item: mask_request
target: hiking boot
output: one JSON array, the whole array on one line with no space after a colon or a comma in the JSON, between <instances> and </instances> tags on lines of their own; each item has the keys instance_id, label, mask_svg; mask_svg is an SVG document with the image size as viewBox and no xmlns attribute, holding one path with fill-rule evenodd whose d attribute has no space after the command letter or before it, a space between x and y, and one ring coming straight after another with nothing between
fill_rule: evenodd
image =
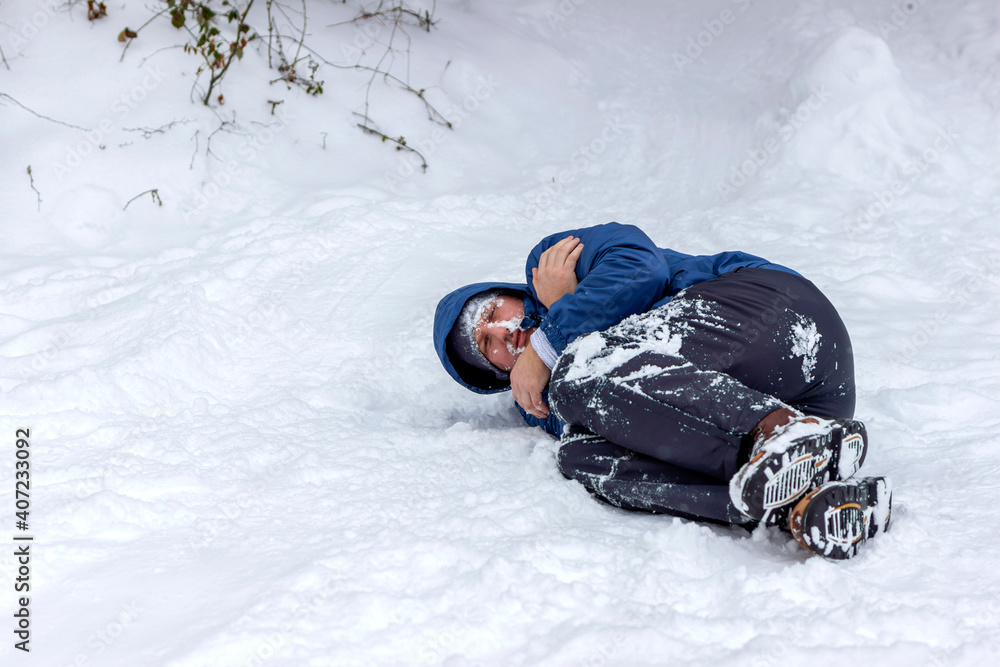
<instances>
[{"instance_id":1,"label":"hiking boot","mask_svg":"<svg viewBox=\"0 0 1000 667\"><path fill-rule=\"evenodd\" d=\"M849 478L862 466L867 452L867 433L862 422L847 419L827 420L814 417L797 417L785 426L777 427L771 436L759 438L754 445L749 461L730 480L730 497L737 509L750 518L771 525L784 523L795 503L811 490L827 482Z\"/></svg>"},{"instance_id":2,"label":"hiking boot","mask_svg":"<svg viewBox=\"0 0 1000 667\"><path fill-rule=\"evenodd\" d=\"M880 532L888 531L890 522L892 492L890 479L883 477L869 477L827 483L813 490L800 500L791 511L790 528L796 541L811 553L832 559L851 559L866 542Z\"/></svg>"}]
</instances>

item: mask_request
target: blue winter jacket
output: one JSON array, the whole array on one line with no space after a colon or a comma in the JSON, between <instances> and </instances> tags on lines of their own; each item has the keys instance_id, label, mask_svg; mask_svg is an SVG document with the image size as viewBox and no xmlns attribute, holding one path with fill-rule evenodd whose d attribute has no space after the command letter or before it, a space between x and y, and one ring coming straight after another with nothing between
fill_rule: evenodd
<instances>
[{"instance_id":1,"label":"blue winter jacket","mask_svg":"<svg viewBox=\"0 0 1000 667\"><path fill-rule=\"evenodd\" d=\"M447 372L459 383L474 392L488 394L509 390L509 383L462 363L457 356L453 357L447 339L450 331L467 299L485 290L504 289L518 292L524 298L525 318L519 327L524 330L537 326L557 354L561 354L569 343L583 334L606 329L637 313L645 312L665 304L678 292L693 285L742 267L766 268L796 273L790 269L745 252L733 251L710 255L695 256L657 247L649 237L636 226L611 223L553 234L545 238L531 251L526 264L526 284L487 282L468 285L449 294L440 301L436 310L433 336L436 351ZM539 301L532 285L532 269L537 267L542 253L557 242L571 235L580 238L584 247L575 269L578 283L575 293L564 295L548 309ZM517 406L526 422L533 426L540 426L556 437L561 434L563 424L552 414L544 420L531 416Z\"/></svg>"}]
</instances>

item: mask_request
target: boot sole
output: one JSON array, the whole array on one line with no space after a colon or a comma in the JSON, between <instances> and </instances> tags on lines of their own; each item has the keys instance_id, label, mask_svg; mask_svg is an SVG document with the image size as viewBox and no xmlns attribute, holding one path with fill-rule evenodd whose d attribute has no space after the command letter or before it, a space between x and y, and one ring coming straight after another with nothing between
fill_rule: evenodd
<instances>
[{"instance_id":1,"label":"boot sole","mask_svg":"<svg viewBox=\"0 0 1000 667\"><path fill-rule=\"evenodd\" d=\"M883 476L848 482L833 482L814 489L798 502L791 512L789 522L793 538L809 552L826 558L841 560L854 557L867 541L878 533L887 531L890 525L892 493L891 481Z\"/></svg>"},{"instance_id":2,"label":"boot sole","mask_svg":"<svg viewBox=\"0 0 1000 667\"><path fill-rule=\"evenodd\" d=\"M732 479L730 485L730 496L737 508L752 519L766 520L782 508L789 507L811 490L826 482L849 478L861 467L867 455L867 435L863 423L852 420L842 419L833 421L833 426L828 432L792 440L782 452L769 451L766 447L755 455Z\"/></svg>"}]
</instances>

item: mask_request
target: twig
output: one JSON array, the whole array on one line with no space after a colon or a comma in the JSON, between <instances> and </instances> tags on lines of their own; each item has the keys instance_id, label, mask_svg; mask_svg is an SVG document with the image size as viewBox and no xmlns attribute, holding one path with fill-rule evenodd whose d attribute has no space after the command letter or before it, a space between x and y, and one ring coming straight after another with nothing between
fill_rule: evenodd
<instances>
[{"instance_id":1,"label":"twig","mask_svg":"<svg viewBox=\"0 0 1000 667\"><path fill-rule=\"evenodd\" d=\"M227 126L231 125L239 129L243 129L235 122L236 113L234 110L232 122L224 119L216 112L217 117L220 119L220 126L214 130L209 134L206 145L206 156L211 155L221 162L224 161L219 156L214 153L211 148L211 141L215 134L219 132L225 132L239 135L240 133L229 130Z\"/></svg>"},{"instance_id":2,"label":"twig","mask_svg":"<svg viewBox=\"0 0 1000 667\"><path fill-rule=\"evenodd\" d=\"M407 150L417 155L421 160L421 170L425 173L428 165L425 158L420 152L408 145L403 137L393 138L379 131L374 129L363 123L357 123L357 126L365 132L377 136L381 138L383 142L388 141L397 144L396 150Z\"/></svg>"},{"instance_id":3,"label":"twig","mask_svg":"<svg viewBox=\"0 0 1000 667\"><path fill-rule=\"evenodd\" d=\"M301 52L302 46L306 36L307 23L306 6L305 0L302 0L302 39L298 41L298 44L295 55L292 62L292 66L296 65L299 61L299 56Z\"/></svg>"},{"instance_id":4,"label":"twig","mask_svg":"<svg viewBox=\"0 0 1000 667\"><path fill-rule=\"evenodd\" d=\"M164 133L173 126L179 124L186 124L191 122L188 118L183 120L175 120L165 125L158 128L123 128L123 130L133 132L142 132L145 139L149 139L153 134L160 133Z\"/></svg>"},{"instance_id":5,"label":"twig","mask_svg":"<svg viewBox=\"0 0 1000 667\"><path fill-rule=\"evenodd\" d=\"M162 207L162 200L158 193L158 189L154 188L140 193L128 201L123 208L124 212L130 204L137 199L142 196L146 194L151 194L152 200L160 206Z\"/></svg>"},{"instance_id":6,"label":"twig","mask_svg":"<svg viewBox=\"0 0 1000 667\"><path fill-rule=\"evenodd\" d=\"M7 70L10 71L10 67L6 59L5 55L3 51L2 46L0 46L0 59L3 63Z\"/></svg>"},{"instance_id":7,"label":"twig","mask_svg":"<svg viewBox=\"0 0 1000 667\"><path fill-rule=\"evenodd\" d=\"M451 123L432 105L426 99L423 95L427 89L415 90L408 83L393 74L368 66L359 64L349 65L338 64L327 60L309 46L303 44L303 47L324 64L339 69L352 69L371 72L376 75L381 75L386 79L390 79L396 82L405 90L419 97L424 104L430 119L438 124L450 129L454 129ZM288 35L275 35L279 37L289 37Z\"/></svg>"},{"instance_id":8,"label":"twig","mask_svg":"<svg viewBox=\"0 0 1000 667\"><path fill-rule=\"evenodd\" d=\"M393 52L393 44L397 30L399 26L399 21L394 21L386 49L373 68L371 68L372 72L366 88L364 108L364 116L368 118L369 110L369 102L371 89L377 74L382 73L381 67L386 58ZM391 69L392 65L391 62L389 68ZM386 74L389 71L385 70Z\"/></svg>"},{"instance_id":9,"label":"twig","mask_svg":"<svg viewBox=\"0 0 1000 667\"><path fill-rule=\"evenodd\" d=\"M189 166L189 170L193 170L193 164L198 152L199 144L198 137L200 130L196 130L193 136L196 143Z\"/></svg>"},{"instance_id":10,"label":"twig","mask_svg":"<svg viewBox=\"0 0 1000 667\"><path fill-rule=\"evenodd\" d=\"M133 35L129 37L120 57L120 62L123 62L124 56L128 48L141 31L154 20L171 9L167 6L155 14L135 31L131 31ZM123 35L130 31L127 27L122 32Z\"/></svg>"},{"instance_id":11,"label":"twig","mask_svg":"<svg viewBox=\"0 0 1000 667\"><path fill-rule=\"evenodd\" d=\"M183 49L185 45L180 45L178 44L157 49L140 59L137 66L141 67L145 65L146 61L164 51L166 51L181 48L179 49Z\"/></svg>"},{"instance_id":12,"label":"twig","mask_svg":"<svg viewBox=\"0 0 1000 667\"><path fill-rule=\"evenodd\" d=\"M30 164L27 168L27 173L29 177L31 189L36 192L37 202L37 208L40 213L40 205L42 201L40 193L36 188L34 184L31 167Z\"/></svg>"},{"instance_id":13,"label":"twig","mask_svg":"<svg viewBox=\"0 0 1000 667\"><path fill-rule=\"evenodd\" d=\"M276 28L271 13L272 0L267 0L265 7L266 11L268 26L268 40L267 45L268 69L273 69L272 58L272 39L276 32Z\"/></svg>"},{"instance_id":14,"label":"twig","mask_svg":"<svg viewBox=\"0 0 1000 667\"><path fill-rule=\"evenodd\" d=\"M5 93L0 93L0 98L5 98L11 101L15 104L38 118L50 121L74 129L85 131L91 131L87 128L85 128L61 121L43 115L36 112L20 103L18 100Z\"/></svg>"},{"instance_id":15,"label":"twig","mask_svg":"<svg viewBox=\"0 0 1000 667\"><path fill-rule=\"evenodd\" d=\"M329 25L326 27L334 27L347 24L354 23L374 18L383 18L394 12L398 15L393 19L389 19L395 22L403 22L399 15L408 15L414 17L417 21L416 26L424 29L428 32L438 22L430 18L436 9L436 1L432 10L425 10L425 14L421 15L411 9L400 6L392 7L388 9L383 9L379 8L370 12L364 11L356 17L349 20Z\"/></svg>"},{"instance_id":16,"label":"twig","mask_svg":"<svg viewBox=\"0 0 1000 667\"><path fill-rule=\"evenodd\" d=\"M305 0L302 0L302 28L293 27L294 22L283 3L267 0L268 32L268 65L272 68L275 55L280 62L276 68L281 75L268 83L272 84L283 81L290 87L293 83L312 95L321 94L323 81L316 81L315 75L319 65L310 58L310 67L311 73L307 79L296 70L298 64L306 58L301 55L304 48L309 50L304 43L308 26ZM290 61L285 53L282 38L286 36L280 33L273 11L280 13L288 23L290 29L298 31L299 37L289 37L297 47Z\"/></svg>"}]
</instances>

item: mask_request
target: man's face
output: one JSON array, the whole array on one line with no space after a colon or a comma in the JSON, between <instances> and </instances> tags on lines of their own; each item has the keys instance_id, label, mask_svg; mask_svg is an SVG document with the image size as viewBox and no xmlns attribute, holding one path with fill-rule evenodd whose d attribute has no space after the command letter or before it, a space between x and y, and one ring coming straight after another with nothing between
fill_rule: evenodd
<instances>
[{"instance_id":1,"label":"man's face","mask_svg":"<svg viewBox=\"0 0 1000 667\"><path fill-rule=\"evenodd\" d=\"M479 350L488 361L502 370L508 372L512 369L516 360L528 344L533 328L526 331L517 329L524 317L523 299L509 296L498 296L485 306L482 316L473 331L474 340Z\"/></svg>"}]
</instances>

